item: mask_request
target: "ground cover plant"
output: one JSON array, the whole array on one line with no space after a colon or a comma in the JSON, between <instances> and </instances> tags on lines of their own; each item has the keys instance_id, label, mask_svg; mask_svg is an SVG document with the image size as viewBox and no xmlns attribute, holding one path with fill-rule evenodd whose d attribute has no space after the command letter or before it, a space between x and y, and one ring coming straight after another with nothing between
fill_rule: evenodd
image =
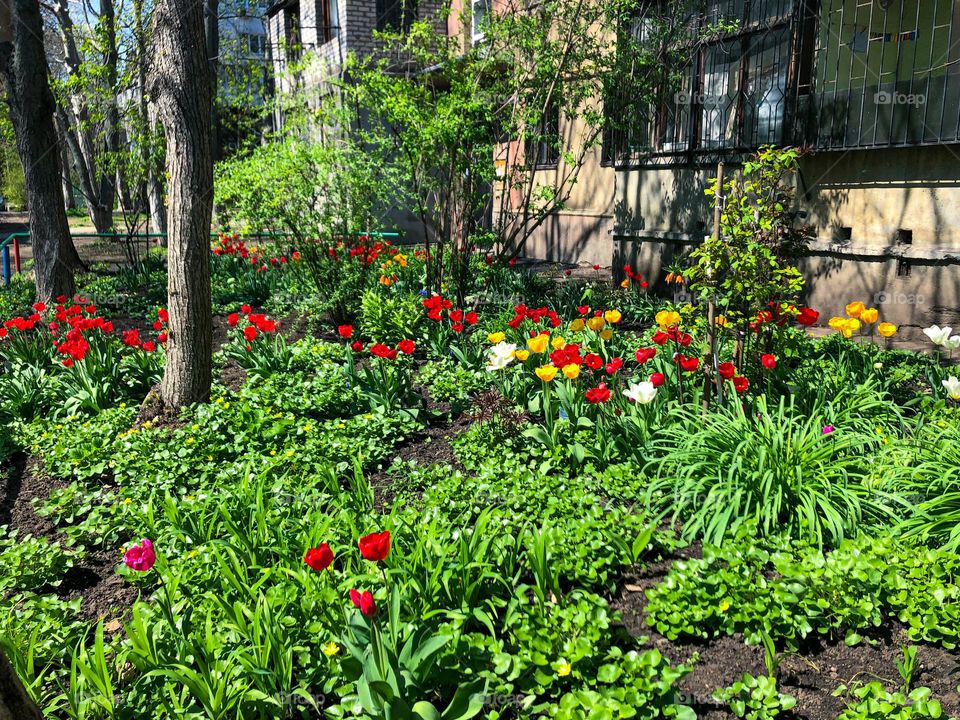
<instances>
[{"instance_id":1,"label":"ground cover plant","mask_svg":"<svg viewBox=\"0 0 960 720\"><path fill-rule=\"evenodd\" d=\"M855 298L823 338L809 333L819 314L801 303L792 274L782 293L717 317L711 350L704 306L658 301L632 267L618 284L596 272L530 274L479 250L470 256L473 284L463 300L425 290L425 251L360 236L309 249L224 235L213 240L218 378L211 399L174 416L153 410L149 397L163 367L168 318L152 271L138 290L123 275L88 275L78 297L34 305L28 287L17 282L1 296L0 442L6 490L0 516L0 643L28 692L49 718L601 718L946 717L960 713L956 655L960 601L958 538L960 380L948 354L960 340L949 328L929 328L932 354L887 348L897 330ZM319 296L316 278L343 286Z\"/></svg>"}]
</instances>

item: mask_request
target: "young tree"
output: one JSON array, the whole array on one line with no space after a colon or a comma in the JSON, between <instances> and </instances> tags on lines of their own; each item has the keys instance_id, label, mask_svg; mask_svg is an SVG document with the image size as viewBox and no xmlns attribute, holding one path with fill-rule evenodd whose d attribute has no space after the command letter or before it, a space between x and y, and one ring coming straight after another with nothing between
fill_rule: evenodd
<instances>
[{"instance_id":1,"label":"young tree","mask_svg":"<svg viewBox=\"0 0 960 720\"><path fill-rule=\"evenodd\" d=\"M0 5L0 70L3 76L20 158L24 171L37 294L40 300L48 301L59 295L72 295L75 289L73 269L82 265L71 240L66 215L56 134L53 121L54 101L49 84L40 8L37 0L4 0Z\"/></svg>"},{"instance_id":2,"label":"young tree","mask_svg":"<svg viewBox=\"0 0 960 720\"><path fill-rule=\"evenodd\" d=\"M696 0L668 0L660 4L633 0L503 0L477 28L469 16L458 18L465 37L444 35L431 20L416 22L408 33L381 37L387 51L355 62L345 87L371 120L365 132L372 147L385 147L385 156L403 168L422 220L431 257L428 282L437 288L446 276L462 288L468 267L468 254L473 246L495 247L500 254L515 257L549 217L566 206L584 165L601 145L604 130L613 122L604 109L613 91L651 98L654 89L667 83L669 67L662 55L692 50L683 41ZM553 167L545 172L535 155L550 155Z\"/></svg>"},{"instance_id":3,"label":"young tree","mask_svg":"<svg viewBox=\"0 0 960 720\"><path fill-rule=\"evenodd\" d=\"M166 366L161 388L161 398L165 405L174 408L208 399L212 376L212 321L210 271L210 234L212 212L213 172L211 141L211 108L213 84L206 52L203 5L189 0L158 0L154 9L152 24L155 52L147 88L156 106L167 144L168 200L168 293L169 335Z\"/></svg>"}]
</instances>

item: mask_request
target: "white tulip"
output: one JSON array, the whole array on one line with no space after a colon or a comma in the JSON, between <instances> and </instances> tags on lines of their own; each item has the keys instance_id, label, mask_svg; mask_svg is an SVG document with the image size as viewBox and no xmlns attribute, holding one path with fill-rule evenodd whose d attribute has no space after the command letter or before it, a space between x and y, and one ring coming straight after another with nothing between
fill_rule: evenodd
<instances>
[{"instance_id":1,"label":"white tulip","mask_svg":"<svg viewBox=\"0 0 960 720\"><path fill-rule=\"evenodd\" d=\"M517 349L517 345L508 343L502 341L491 348L488 353L488 363L485 369L489 372L494 372L505 369L515 358L514 354Z\"/></svg>"},{"instance_id":2,"label":"white tulip","mask_svg":"<svg viewBox=\"0 0 960 720\"><path fill-rule=\"evenodd\" d=\"M629 388L623 394L629 399L639 404L649 404L655 397L657 389L652 382L647 381L643 381L639 383L630 383Z\"/></svg>"},{"instance_id":3,"label":"white tulip","mask_svg":"<svg viewBox=\"0 0 960 720\"><path fill-rule=\"evenodd\" d=\"M960 401L960 379L952 375L947 379L942 381L942 384L946 390L950 398L954 400Z\"/></svg>"},{"instance_id":4,"label":"white tulip","mask_svg":"<svg viewBox=\"0 0 960 720\"><path fill-rule=\"evenodd\" d=\"M955 350L960 348L960 335L954 335L947 340L944 344L944 347L950 350Z\"/></svg>"},{"instance_id":5,"label":"white tulip","mask_svg":"<svg viewBox=\"0 0 960 720\"><path fill-rule=\"evenodd\" d=\"M950 339L952 331L952 327L941 327L934 325L923 330L924 334L926 334L933 344L942 347L946 346Z\"/></svg>"}]
</instances>

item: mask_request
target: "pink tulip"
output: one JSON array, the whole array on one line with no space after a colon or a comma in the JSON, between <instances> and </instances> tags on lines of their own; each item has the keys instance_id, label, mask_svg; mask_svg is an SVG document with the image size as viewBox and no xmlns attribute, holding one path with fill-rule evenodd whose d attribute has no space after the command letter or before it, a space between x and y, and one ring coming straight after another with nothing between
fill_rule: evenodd
<instances>
[{"instance_id":1,"label":"pink tulip","mask_svg":"<svg viewBox=\"0 0 960 720\"><path fill-rule=\"evenodd\" d=\"M149 571L154 565L156 560L156 555L151 540L147 539L142 539L140 543L131 547L124 553L123 560L128 567L136 571L143 572Z\"/></svg>"}]
</instances>

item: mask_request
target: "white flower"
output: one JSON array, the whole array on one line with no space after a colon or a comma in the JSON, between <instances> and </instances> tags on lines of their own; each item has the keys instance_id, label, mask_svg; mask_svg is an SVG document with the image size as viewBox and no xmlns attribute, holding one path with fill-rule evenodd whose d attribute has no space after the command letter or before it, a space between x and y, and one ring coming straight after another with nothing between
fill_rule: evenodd
<instances>
[{"instance_id":1,"label":"white flower","mask_svg":"<svg viewBox=\"0 0 960 720\"><path fill-rule=\"evenodd\" d=\"M883 364L882 362L878 362L874 364L874 368L878 370L882 369L883 368Z\"/></svg>"},{"instance_id":2,"label":"white flower","mask_svg":"<svg viewBox=\"0 0 960 720\"><path fill-rule=\"evenodd\" d=\"M643 404L648 404L654 400L657 390L653 383L648 381L643 381L639 383L630 383L629 388L623 394L628 398L636 403Z\"/></svg>"},{"instance_id":3,"label":"white flower","mask_svg":"<svg viewBox=\"0 0 960 720\"><path fill-rule=\"evenodd\" d=\"M488 363L485 369L489 372L494 372L505 369L514 359L514 353L517 349L517 345L508 343L502 341L491 347L488 353Z\"/></svg>"},{"instance_id":4,"label":"white flower","mask_svg":"<svg viewBox=\"0 0 960 720\"><path fill-rule=\"evenodd\" d=\"M944 347L951 350L955 350L960 348L960 335L955 335L951 337L944 343Z\"/></svg>"},{"instance_id":5,"label":"white flower","mask_svg":"<svg viewBox=\"0 0 960 720\"><path fill-rule=\"evenodd\" d=\"M960 379L952 375L947 379L942 381L942 384L946 390L950 398L954 400L960 401Z\"/></svg>"},{"instance_id":6,"label":"white flower","mask_svg":"<svg viewBox=\"0 0 960 720\"><path fill-rule=\"evenodd\" d=\"M952 327L941 327L934 325L923 330L924 334L926 334L933 344L939 346L946 346L950 339L952 331Z\"/></svg>"}]
</instances>

